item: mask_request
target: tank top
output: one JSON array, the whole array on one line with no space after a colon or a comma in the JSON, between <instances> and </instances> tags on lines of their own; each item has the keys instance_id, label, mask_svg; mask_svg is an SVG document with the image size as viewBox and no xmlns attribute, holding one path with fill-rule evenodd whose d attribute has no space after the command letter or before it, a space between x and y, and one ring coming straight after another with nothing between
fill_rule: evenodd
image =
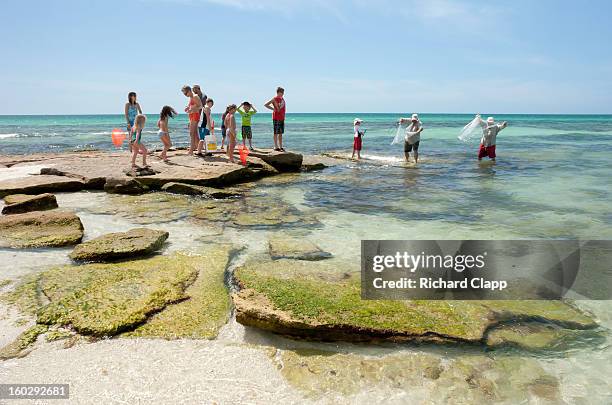
<instances>
[{"instance_id":1,"label":"tank top","mask_svg":"<svg viewBox=\"0 0 612 405\"><path fill-rule=\"evenodd\" d=\"M279 97L278 96L274 98L279 107L278 111L277 109L273 110L273 112L272 116L273 120L281 121L285 120L286 105L284 99L285 98Z\"/></svg>"}]
</instances>

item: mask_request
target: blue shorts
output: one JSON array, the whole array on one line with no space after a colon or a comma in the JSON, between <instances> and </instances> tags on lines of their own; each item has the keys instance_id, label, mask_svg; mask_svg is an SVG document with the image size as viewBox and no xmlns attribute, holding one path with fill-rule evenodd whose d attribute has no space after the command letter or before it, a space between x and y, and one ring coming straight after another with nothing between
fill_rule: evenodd
<instances>
[{"instance_id":1,"label":"blue shorts","mask_svg":"<svg viewBox=\"0 0 612 405\"><path fill-rule=\"evenodd\" d=\"M205 136L211 135L210 134L210 130L207 128L199 128L199 139L201 140L205 140Z\"/></svg>"}]
</instances>

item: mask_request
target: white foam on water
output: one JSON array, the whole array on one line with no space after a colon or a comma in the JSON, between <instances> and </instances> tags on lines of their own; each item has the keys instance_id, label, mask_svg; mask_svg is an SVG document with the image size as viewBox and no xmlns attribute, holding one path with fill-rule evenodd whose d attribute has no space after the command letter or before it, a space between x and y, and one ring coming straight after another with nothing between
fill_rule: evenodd
<instances>
[{"instance_id":1,"label":"white foam on water","mask_svg":"<svg viewBox=\"0 0 612 405\"><path fill-rule=\"evenodd\" d=\"M0 134L0 139L4 139L20 137L18 133L8 133L6 134Z\"/></svg>"}]
</instances>

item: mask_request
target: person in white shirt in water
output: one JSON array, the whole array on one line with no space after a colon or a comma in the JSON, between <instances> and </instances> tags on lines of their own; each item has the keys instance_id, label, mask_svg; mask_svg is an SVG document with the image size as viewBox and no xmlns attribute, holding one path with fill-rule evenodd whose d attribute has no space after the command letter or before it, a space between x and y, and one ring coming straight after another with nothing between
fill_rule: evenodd
<instances>
[{"instance_id":1,"label":"person in white shirt in water","mask_svg":"<svg viewBox=\"0 0 612 405\"><path fill-rule=\"evenodd\" d=\"M422 124L417 114L412 114L411 118L400 118L399 125L407 123L406 134L404 146L405 159L407 163L409 160L410 151L414 151L414 156L415 164L418 163L418 150L420 142L420 135L423 130Z\"/></svg>"},{"instance_id":2,"label":"person in white shirt in water","mask_svg":"<svg viewBox=\"0 0 612 405\"><path fill-rule=\"evenodd\" d=\"M500 131L507 127L507 122L505 121L500 124L496 124L493 117L488 117L486 121L485 121L480 118L480 114L475 115L480 121L483 132L479 148L478 156L478 160L481 161L483 157L488 157L494 162L496 158L496 137Z\"/></svg>"}]
</instances>

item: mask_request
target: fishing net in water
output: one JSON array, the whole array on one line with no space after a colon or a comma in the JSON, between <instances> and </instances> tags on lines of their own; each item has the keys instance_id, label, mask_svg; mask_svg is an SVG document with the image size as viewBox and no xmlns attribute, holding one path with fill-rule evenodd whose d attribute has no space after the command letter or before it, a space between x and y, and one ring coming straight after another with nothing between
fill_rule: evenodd
<instances>
[{"instance_id":1,"label":"fishing net in water","mask_svg":"<svg viewBox=\"0 0 612 405\"><path fill-rule=\"evenodd\" d=\"M474 119L464 126L464 127L457 138L463 142L468 142L473 139L475 134L478 134L478 130L482 127L480 125L481 121L480 117L475 117Z\"/></svg>"},{"instance_id":2,"label":"fishing net in water","mask_svg":"<svg viewBox=\"0 0 612 405\"><path fill-rule=\"evenodd\" d=\"M401 142L403 143L404 141L404 134L402 130L403 127L402 126L399 122L398 125L395 136L392 142L391 141L391 145L393 145L397 144Z\"/></svg>"},{"instance_id":3,"label":"fishing net in water","mask_svg":"<svg viewBox=\"0 0 612 405\"><path fill-rule=\"evenodd\" d=\"M408 130L412 127L412 124L410 124L406 127L404 127L400 124L398 124L398 127L394 138L392 142L391 141L391 145L402 143L402 144L407 140L413 139L416 134L417 136L417 132L413 132ZM422 125L419 120L419 126Z\"/></svg>"}]
</instances>

